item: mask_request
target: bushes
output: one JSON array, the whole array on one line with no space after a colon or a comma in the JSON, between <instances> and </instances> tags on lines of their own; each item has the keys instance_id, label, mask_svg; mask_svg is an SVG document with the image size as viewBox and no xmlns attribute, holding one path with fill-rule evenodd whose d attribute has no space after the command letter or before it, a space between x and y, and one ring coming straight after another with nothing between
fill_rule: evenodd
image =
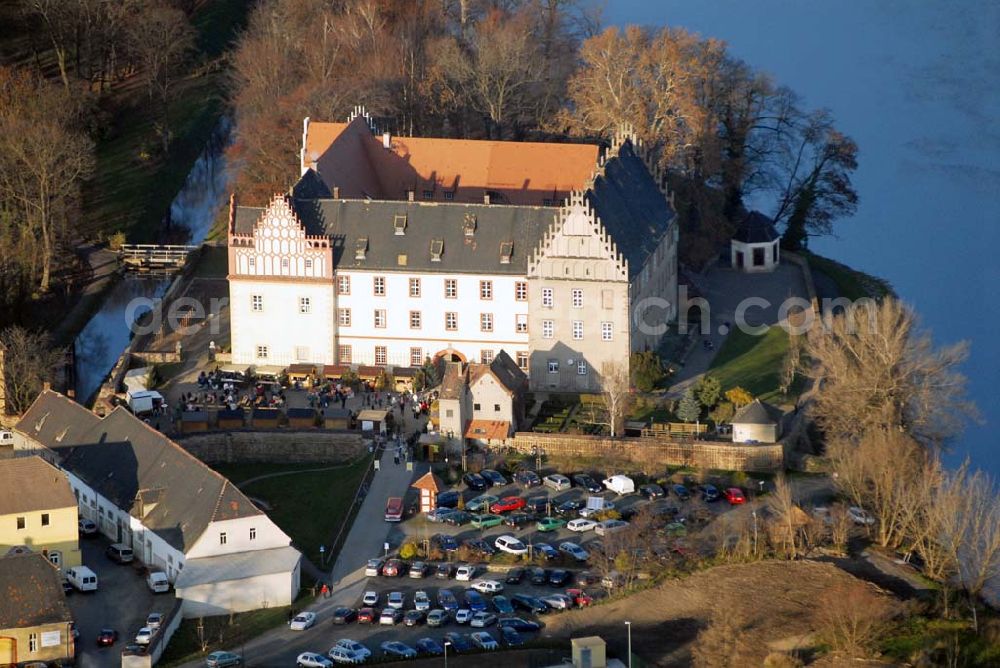
<instances>
[{"instance_id":1,"label":"bushes","mask_svg":"<svg viewBox=\"0 0 1000 668\"><path fill-rule=\"evenodd\" d=\"M630 359L632 383L635 388L642 392L651 392L662 382L666 374L659 356L652 350L633 354Z\"/></svg>"},{"instance_id":2,"label":"bushes","mask_svg":"<svg viewBox=\"0 0 1000 668\"><path fill-rule=\"evenodd\" d=\"M420 550L416 544L412 542L406 542L400 548L399 553L400 559L409 560L416 558L419 554Z\"/></svg>"}]
</instances>

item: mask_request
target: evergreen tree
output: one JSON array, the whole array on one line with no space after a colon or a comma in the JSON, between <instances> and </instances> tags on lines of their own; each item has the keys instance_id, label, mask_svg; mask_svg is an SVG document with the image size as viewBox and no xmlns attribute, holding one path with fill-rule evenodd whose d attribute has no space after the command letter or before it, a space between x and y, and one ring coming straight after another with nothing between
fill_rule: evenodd
<instances>
[{"instance_id":1,"label":"evergreen tree","mask_svg":"<svg viewBox=\"0 0 1000 668\"><path fill-rule=\"evenodd\" d=\"M677 414L679 418L685 422L690 423L697 421L701 414L701 405L696 397L693 389L689 388L680 401L677 410Z\"/></svg>"}]
</instances>

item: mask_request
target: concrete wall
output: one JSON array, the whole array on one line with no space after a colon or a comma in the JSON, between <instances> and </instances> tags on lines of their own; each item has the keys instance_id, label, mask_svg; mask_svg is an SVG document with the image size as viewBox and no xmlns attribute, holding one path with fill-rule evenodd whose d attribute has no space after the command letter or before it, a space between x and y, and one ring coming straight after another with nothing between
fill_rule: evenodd
<instances>
[{"instance_id":1,"label":"concrete wall","mask_svg":"<svg viewBox=\"0 0 1000 668\"><path fill-rule=\"evenodd\" d=\"M297 566L294 571L195 586L176 590L177 597L182 599L182 614L184 618L229 614L231 612L241 612L269 607L278 607L290 605L298 593L300 585L300 567Z\"/></svg>"},{"instance_id":2,"label":"concrete wall","mask_svg":"<svg viewBox=\"0 0 1000 668\"><path fill-rule=\"evenodd\" d=\"M733 423L733 443L746 443L752 441L758 443L775 443L778 439L780 435L779 425L775 424L769 425L747 424Z\"/></svg>"},{"instance_id":3,"label":"concrete wall","mask_svg":"<svg viewBox=\"0 0 1000 668\"><path fill-rule=\"evenodd\" d=\"M244 431L220 432L179 436L175 440L190 453L206 463L286 462L291 463L333 463L351 460L366 452L366 445L358 432L312 431Z\"/></svg>"},{"instance_id":4,"label":"concrete wall","mask_svg":"<svg viewBox=\"0 0 1000 668\"><path fill-rule=\"evenodd\" d=\"M639 466L657 467L668 466L688 466L700 468L737 471L773 472L784 468L784 453L782 444L750 445L736 445L726 442L687 441L655 437L647 437L619 439L563 434L539 434L528 432L519 432L504 445L520 452L531 453L536 446L546 455L592 457L627 461Z\"/></svg>"}]
</instances>

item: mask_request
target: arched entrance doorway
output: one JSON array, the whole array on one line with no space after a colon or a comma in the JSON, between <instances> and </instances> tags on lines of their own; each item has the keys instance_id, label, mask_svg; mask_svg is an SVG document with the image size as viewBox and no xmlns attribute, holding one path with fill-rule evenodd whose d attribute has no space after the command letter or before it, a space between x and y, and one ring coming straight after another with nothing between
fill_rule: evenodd
<instances>
[{"instance_id":1,"label":"arched entrance doorway","mask_svg":"<svg viewBox=\"0 0 1000 668\"><path fill-rule=\"evenodd\" d=\"M17 663L16 641L14 638L6 637L0 637L0 666L13 665Z\"/></svg>"},{"instance_id":2,"label":"arched entrance doorway","mask_svg":"<svg viewBox=\"0 0 1000 668\"><path fill-rule=\"evenodd\" d=\"M467 363L467 358L462 353L452 348L448 348L438 352L434 356L434 362L442 361L447 362L456 362Z\"/></svg>"}]
</instances>

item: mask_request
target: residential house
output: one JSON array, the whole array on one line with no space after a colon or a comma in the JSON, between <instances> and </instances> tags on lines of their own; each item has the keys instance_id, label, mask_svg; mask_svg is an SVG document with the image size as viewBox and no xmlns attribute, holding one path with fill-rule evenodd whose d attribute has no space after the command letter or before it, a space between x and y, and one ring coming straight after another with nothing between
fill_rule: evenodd
<instances>
[{"instance_id":1,"label":"residential house","mask_svg":"<svg viewBox=\"0 0 1000 668\"><path fill-rule=\"evenodd\" d=\"M504 440L523 425L525 417L524 396L528 388L527 378L511 357L502 349L489 364L452 362L446 363L442 381L438 391L439 431L452 438L463 437L467 440L488 444Z\"/></svg>"},{"instance_id":2,"label":"residential house","mask_svg":"<svg viewBox=\"0 0 1000 668\"><path fill-rule=\"evenodd\" d=\"M79 543L77 502L66 476L39 456L0 460L0 555L6 554L10 549L21 546L41 554L57 567L70 567L82 564Z\"/></svg>"},{"instance_id":3,"label":"residential house","mask_svg":"<svg viewBox=\"0 0 1000 668\"><path fill-rule=\"evenodd\" d=\"M738 410L731 421L732 427L732 439L734 443L775 443L780 439L782 432L783 410L756 398L754 401Z\"/></svg>"},{"instance_id":4,"label":"residential house","mask_svg":"<svg viewBox=\"0 0 1000 668\"><path fill-rule=\"evenodd\" d=\"M147 567L163 570L175 586L185 618L291 604L300 589L300 553L290 546L290 539L232 483L120 406L102 419L59 393L44 391L15 426L15 447L44 457L64 472L78 501L80 516L95 520L101 532L113 540L128 545Z\"/></svg>"},{"instance_id":5,"label":"residential house","mask_svg":"<svg viewBox=\"0 0 1000 668\"><path fill-rule=\"evenodd\" d=\"M0 558L0 666L17 666L41 661L50 665L56 662L71 663L74 657L75 649L72 630L73 618L63 592L59 570L42 555L37 553L27 553Z\"/></svg>"}]
</instances>

